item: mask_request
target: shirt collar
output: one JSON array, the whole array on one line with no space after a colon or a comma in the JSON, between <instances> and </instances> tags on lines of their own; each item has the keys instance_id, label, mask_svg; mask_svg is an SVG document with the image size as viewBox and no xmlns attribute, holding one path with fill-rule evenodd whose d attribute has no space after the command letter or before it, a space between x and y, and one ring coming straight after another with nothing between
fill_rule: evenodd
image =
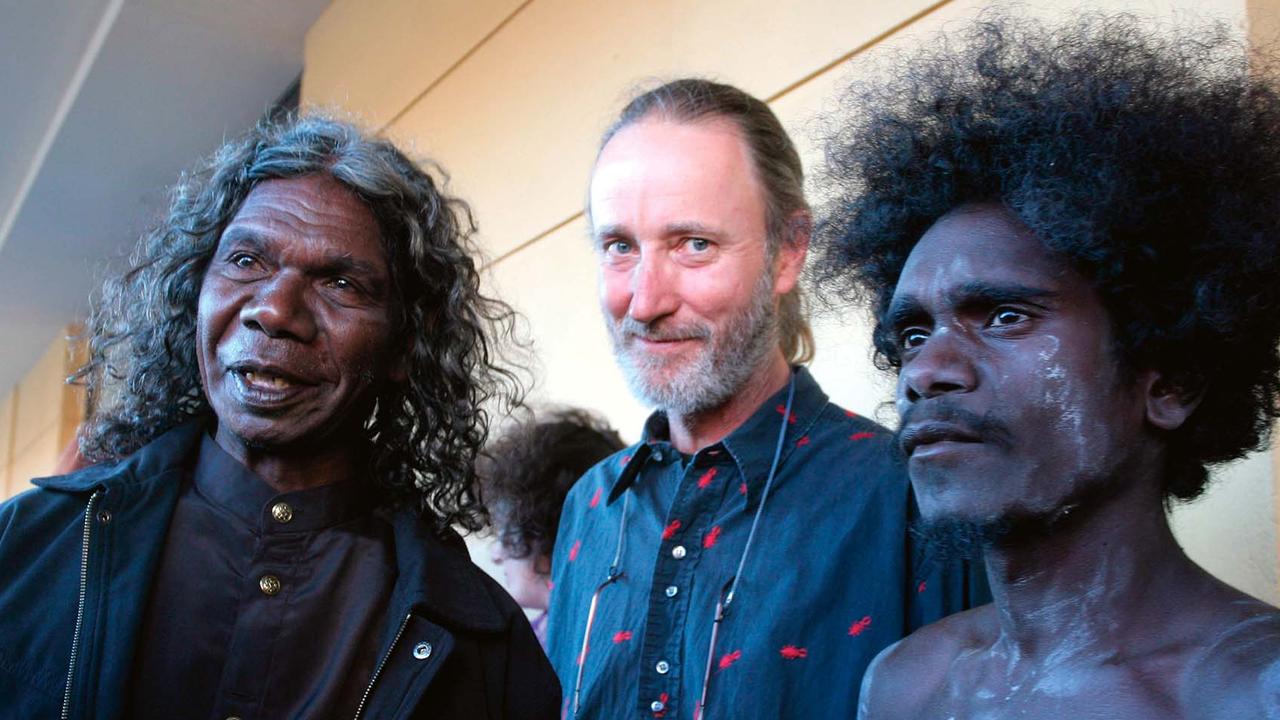
<instances>
[{"instance_id":1,"label":"shirt collar","mask_svg":"<svg viewBox=\"0 0 1280 720\"><path fill-rule=\"evenodd\" d=\"M788 387L784 386L766 401L742 424L721 441L698 451L693 462L726 449L737 465L747 487L747 509L753 508L758 501L770 468L777 445L779 428L786 407ZM806 368L798 366L793 369L795 391L779 464L780 468L795 448L798 440L806 435L827 404L829 399ZM665 411L656 411L646 421L641 441L624 461L622 470L612 488L607 502L612 503L635 482L657 443L666 443L669 438L669 425Z\"/></svg>"},{"instance_id":2,"label":"shirt collar","mask_svg":"<svg viewBox=\"0 0 1280 720\"><path fill-rule=\"evenodd\" d=\"M196 490L212 503L229 512L247 525L265 532L309 532L337 525L370 511L374 503L374 492L363 483L355 479L287 493L278 493L262 479L225 451L208 433L203 433L193 474ZM287 520L282 521L274 515L281 504L287 505Z\"/></svg>"}]
</instances>

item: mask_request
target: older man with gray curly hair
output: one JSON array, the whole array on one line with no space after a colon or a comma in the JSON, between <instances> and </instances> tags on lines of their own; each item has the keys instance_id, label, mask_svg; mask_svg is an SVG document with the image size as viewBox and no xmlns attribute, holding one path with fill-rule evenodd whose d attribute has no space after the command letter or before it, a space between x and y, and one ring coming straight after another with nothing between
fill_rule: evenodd
<instances>
[{"instance_id":1,"label":"older man with gray curly hair","mask_svg":"<svg viewBox=\"0 0 1280 720\"><path fill-rule=\"evenodd\" d=\"M556 716L559 685L517 605L470 562L453 526L475 530L483 520L471 468L487 434L483 402L518 402L521 384L497 359L494 343L510 330L511 309L480 294L470 238L474 228L469 209L388 142L368 139L352 126L319 117L263 124L225 147L175 189L166 220L140 240L127 273L107 283L89 323L90 361L77 375L87 385L91 411L80 441L84 455L99 464L69 475L36 480L37 487L0 507L0 717L225 717L229 718L370 717L544 718Z\"/></svg>"}]
</instances>

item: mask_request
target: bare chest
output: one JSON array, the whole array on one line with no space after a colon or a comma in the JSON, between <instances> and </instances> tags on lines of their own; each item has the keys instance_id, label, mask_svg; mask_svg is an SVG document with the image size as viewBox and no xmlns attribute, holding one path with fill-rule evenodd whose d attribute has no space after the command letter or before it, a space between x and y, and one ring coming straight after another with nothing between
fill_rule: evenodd
<instances>
[{"instance_id":1,"label":"bare chest","mask_svg":"<svg viewBox=\"0 0 1280 720\"><path fill-rule=\"evenodd\" d=\"M977 660L958 662L914 717L933 720L1026 720L1071 718L1078 720L1158 719L1169 720L1198 717L1199 713L1186 711L1178 697L1182 664L1166 661L1085 664L1067 661L1054 662L1050 661L1033 665Z\"/></svg>"}]
</instances>

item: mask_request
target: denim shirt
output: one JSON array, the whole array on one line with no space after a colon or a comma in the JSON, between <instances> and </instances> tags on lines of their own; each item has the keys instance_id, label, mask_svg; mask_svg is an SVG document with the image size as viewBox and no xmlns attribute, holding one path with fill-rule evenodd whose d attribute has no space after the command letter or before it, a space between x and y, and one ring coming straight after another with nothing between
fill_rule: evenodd
<instances>
[{"instance_id":1,"label":"denim shirt","mask_svg":"<svg viewBox=\"0 0 1280 720\"><path fill-rule=\"evenodd\" d=\"M914 545L908 527L915 508L903 466L896 458L890 431L831 403L808 372L798 368L791 411L785 418L787 387L770 399L729 436L685 459L670 444L666 416L657 412L647 421L642 442L599 463L574 486L564 507L553 557L553 585L548 626L549 654L564 690L563 716L573 718L580 657L582 677L577 718L693 718L708 670L708 652L717 606L736 572L785 422L779 465L732 603L720 626L710 664L705 718L853 718L862 675L876 653L918 627L990 599L980 567L934 561ZM582 649L593 595L608 575L616 553L621 577L600 589L585 654Z\"/></svg>"}]
</instances>

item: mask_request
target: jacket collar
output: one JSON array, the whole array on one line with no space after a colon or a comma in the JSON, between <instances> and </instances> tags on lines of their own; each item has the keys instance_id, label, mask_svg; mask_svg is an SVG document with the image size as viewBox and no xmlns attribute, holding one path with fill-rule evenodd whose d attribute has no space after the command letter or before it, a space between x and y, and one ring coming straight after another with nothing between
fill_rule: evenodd
<instances>
[{"instance_id":1,"label":"jacket collar","mask_svg":"<svg viewBox=\"0 0 1280 720\"><path fill-rule=\"evenodd\" d=\"M391 604L401 618L413 613L438 621L446 627L479 632L501 632L506 630L509 620L496 600L485 575L470 559L462 538L450 528L442 536L436 533L409 508L392 510L390 520L393 526L399 575L392 595Z\"/></svg>"},{"instance_id":2,"label":"jacket collar","mask_svg":"<svg viewBox=\"0 0 1280 720\"><path fill-rule=\"evenodd\" d=\"M39 487L68 492L89 492L101 487L149 478L181 468L193 459L205 423L203 419L192 418L165 432L136 452L117 461L96 464L66 475L35 478L32 482Z\"/></svg>"},{"instance_id":3,"label":"jacket collar","mask_svg":"<svg viewBox=\"0 0 1280 720\"><path fill-rule=\"evenodd\" d=\"M753 508L763 490L777 444L780 425L786 408L789 387L785 386L762 404L749 418L720 442L699 450L697 455L719 452L722 446L734 460L747 487L747 509ZM828 398L807 369L800 366L793 369L795 390L779 463L780 469L800 440L806 436L828 403ZM607 502L611 503L635 483L655 444L669 440L669 426L666 414L658 410L646 421L641 443L629 450L629 457L610 492Z\"/></svg>"},{"instance_id":4,"label":"jacket collar","mask_svg":"<svg viewBox=\"0 0 1280 720\"><path fill-rule=\"evenodd\" d=\"M446 625L477 631L504 631L508 621L486 585L481 571L471 562L462 539L450 529L442 539L410 509L387 509L388 521L392 524L399 575L393 591L391 606L403 617L410 612L418 612L441 621ZM117 484L141 481L183 468L195 458L205 422L201 417L187 421L164 433L136 452L118 461L97 464L67 475L37 478L32 482L43 488L68 492L87 492Z\"/></svg>"}]
</instances>

